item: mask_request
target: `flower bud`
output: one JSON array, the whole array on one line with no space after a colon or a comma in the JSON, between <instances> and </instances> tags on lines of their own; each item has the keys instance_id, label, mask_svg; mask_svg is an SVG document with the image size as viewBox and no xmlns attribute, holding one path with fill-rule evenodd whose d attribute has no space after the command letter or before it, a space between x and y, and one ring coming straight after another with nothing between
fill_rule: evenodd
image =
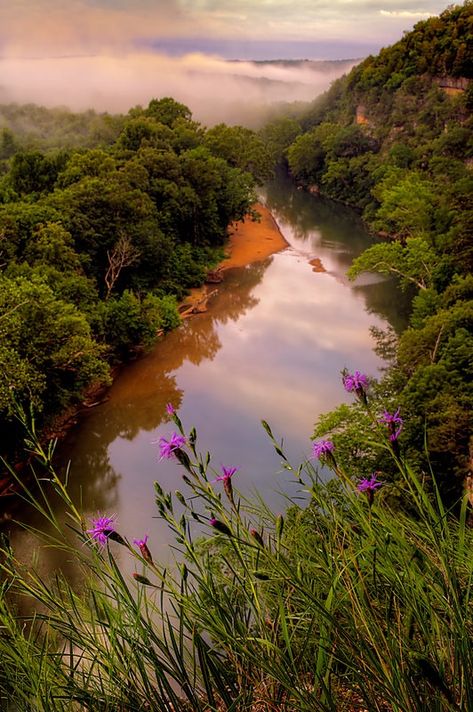
<instances>
[{"instance_id":1,"label":"flower bud","mask_svg":"<svg viewBox=\"0 0 473 712\"><path fill-rule=\"evenodd\" d=\"M136 582L141 583L141 584L150 586L155 587L150 580L146 577L135 572L134 571L132 575Z\"/></svg>"},{"instance_id":2,"label":"flower bud","mask_svg":"<svg viewBox=\"0 0 473 712\"><path fill-rule=\"evenodd\" d=\"M211 518L209 524L219 532L228 536L232 536L232 533L229 527L223 522L214 518Z\"/></svg>"},{"instance_id":3,"label":"flower bud","mask_svg":"<svg viewBox=\"0 0 473 712\"><path fill-rule=\"evenodd\" d=\"M255 529L253 528L249 530L250 535L252 536L259 545L260 547L264 548L265 544L263 539L259 532Z\"/></svg>"}]
</instances>

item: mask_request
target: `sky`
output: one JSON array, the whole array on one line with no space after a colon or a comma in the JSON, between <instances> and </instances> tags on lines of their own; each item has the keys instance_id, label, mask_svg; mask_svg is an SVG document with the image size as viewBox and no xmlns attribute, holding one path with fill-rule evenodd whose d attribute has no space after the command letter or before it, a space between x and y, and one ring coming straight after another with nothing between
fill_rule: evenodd
<instances>
[{"instance_id":1,"label":"sky","mask_svg":"<svg viewBox=\"0 0 473 712\"><path fill-rule=\"evenodd\" d=\"M0 0L0 101L34 101L48 105L68 105L75 109L94 107L101 109L122 110L127 103L145 101L150 92L154 95L168 93L176 86L179 99L185 101L188 94L192 97L192 82L205 94L205 82L212 83L211 91L226 90L224 74L235 75L224 59L337 59L362 58L397 40L418 21L443 10L446 4L439 0L7 0ZM293 81L286 77L280 85L281 98L304 100L311 90L295 92L289 87L301 84L299 75ZM227 91L236 91L235 99L245 98L250 85L247 80L237 91L232 83ZM325 89L333 76L314 82L313 94Z\"/></svg>"},{"instance_id":2,"label":"sky","mask_svg":"<svg viewBox=\"0 0 473 712\"><path fill-rule=\"evenodd\" d=\"M279 58L278 50L295 58L352 57L357 48L375 50L397 39L416 22L444 10L445 2L437 0L39 0L14 0L0 3L0 51L3 55L28 56L126 51L141 45L162 43L171 53L198 51L236 58ZM241 56L249 48L260 56Z\"/></svg>"}]
</instances>

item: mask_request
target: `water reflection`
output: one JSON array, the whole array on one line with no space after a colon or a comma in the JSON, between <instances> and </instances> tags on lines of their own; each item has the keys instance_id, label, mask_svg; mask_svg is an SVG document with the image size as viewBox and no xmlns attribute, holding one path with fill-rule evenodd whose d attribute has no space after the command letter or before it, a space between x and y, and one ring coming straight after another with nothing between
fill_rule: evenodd
<instances>
[{"instance_id":1,"label":"water reflection","mask_svg":"<svg viewBox=\"0 0 473 712\"><path fill-rule=\"evenodd\" d=\"M349 282L346 273L354 258L370 245L374 243L374 239L367 233L360 216L342 204L327 200L319 196L313 196L295 188L290 180L285 174L281 174L276 181L268 185L265 195L268 206L277 219L284 233L299 254L306 255L309 260L315 257L320 259L325 270L344 284L348 285L364 302L366 310L370 313L386 320L398 334L407 326L412 296L409 292L405 293L397 288L395 280L372 274L361 275L354 284Z\"/></svg>"},{"instance_id":2,"label":"water reflection","mask_svg":"<svg viewBox=\"0 0 473 712\"><path fill-rule=\"evenodd\" d=\"M149 533L152 552L166 558L172 541L154 517L153 481L157 479L165 489L174 490L181 485L180 471L174 461L159 461L154 440L173 431L165 407L169 401L178 409L186 428L196 425L202 447L211 451L217 469L221 464L240 466L234 485L249 494L256 487L275 508L283 508L283 496L276 493L292 490L259 422L262 417L271 423L275 433L285 437L287 454L296 464L309 453L311 435L316 417L347 398L340 384L340 371L346 367L375 375L382 363L373 350L370 326L383 330L390 321L396 326L398 299L391 282L369 278L350 285L344 275L353 258L371 242L358 218L349 210L298 191L282 180L268 189L267 200L291 246L263 262L227 272L225 282L218 286L206 313L195 316L161 341L152 352L123 369L110 391L108 401L91 411L62 446L61 463L71 459L72 495L89 514L99 511L118 514L119 530L131 539ZM327 272L314 272L308 261L319 257Z\"/></svg>"}]
</instances>

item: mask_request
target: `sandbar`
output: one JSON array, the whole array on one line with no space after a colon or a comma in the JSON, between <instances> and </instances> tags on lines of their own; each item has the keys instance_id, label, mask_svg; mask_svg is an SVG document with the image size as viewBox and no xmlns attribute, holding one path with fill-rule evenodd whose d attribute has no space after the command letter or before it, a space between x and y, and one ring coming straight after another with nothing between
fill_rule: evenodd
<instances>
[{"instance_id":1,"label":"sandbar","mask_svg":"<svg viewBox=\"0 0 473 712\"><path fill-rule=\"evenodd\" d=\"M244 267L255 262L264 260L273 254L287 248L288 243L268 208L259 202L252 206L261 216L260 221L254 221L247 215L244 220L230 224L229 238L225 246L226 257L211 273L217 282L223 280L223 272L231 268ZM207 311L209 299L218 292L214 285L206 284L200 287L191 289L189 294L180 305L179 310L182 319Z\"/></svg>"},{"instance_id":2,"label":"sandbar","mask_svg":"<svg viewBox=\"0 0 473 712\"><path fill-rule=\"evenodd\" d=\"M232 223L229 230L229 239L226 245L226 256L217 269L224 270L236 267L244 267L254 262L261 261L273 254L286 248L288 244L273 216L266 206L257 202L253 207L261 216L261 221L252 221L250 217L246 217L243 221Z\"/></svg>"}]
</instances>

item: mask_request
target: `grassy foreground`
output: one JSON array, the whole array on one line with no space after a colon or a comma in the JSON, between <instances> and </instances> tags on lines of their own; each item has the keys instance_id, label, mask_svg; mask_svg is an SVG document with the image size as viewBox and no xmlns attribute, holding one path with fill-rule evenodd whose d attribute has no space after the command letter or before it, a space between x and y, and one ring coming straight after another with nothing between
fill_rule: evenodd
<instances>
[{"instance_id":1,"label":"grassy foreground","mask_svg":"<svg viewBox=\"0 0 473 712\"><path fill-rule=\"evenodd\" d=\"M174 571L166 570L153 560L151 539L129 540L117 521L105 514L90 523L84 521L52 465L53 448L43 450L29 425L27 446L36 458L37 489L24 492L56 530L45 543L66 550L83 572L84 590L78 593L63 578L48 583L19 563L6 541L0 553L3 594L0 598L0 706L2 710L61 711L195 710L199 712L258 710L318 710L428 711L473 710L472 586L473 580L472 534L466 494L456 517L446 510L435 490L427 494L421 476L403 460L399 436L403 424L398 414L372 414L365 377L358 373L344 377L345 388L363 403L372 421L372 442L389 452L399 471L403 497L409 500L408 512L390 507L392 488L380 472L362 480L339 469L331 441L314 442L313 458L297 468L290 464L267 424L263 423L291 480L298 482L300 494L284 516L272 513L262 501L250 501L237 492L238 467L226 466L215 473L210 455L198 453L194 429L187 435L177 414L168 406L176 431L158 443L161 457L174 458L182 473L182 492L167 493L155 482L156 508L174 534L179 558ZM80 546L73 546L47 504L51 489L62 496ZM127 581L117 562L117 546L136 561L136 573ZM10 601L33 597L37 614L20 618ZM333 468L335 475L328 483L320 480L314 458Z\"/></svg>"}]
</instances>

